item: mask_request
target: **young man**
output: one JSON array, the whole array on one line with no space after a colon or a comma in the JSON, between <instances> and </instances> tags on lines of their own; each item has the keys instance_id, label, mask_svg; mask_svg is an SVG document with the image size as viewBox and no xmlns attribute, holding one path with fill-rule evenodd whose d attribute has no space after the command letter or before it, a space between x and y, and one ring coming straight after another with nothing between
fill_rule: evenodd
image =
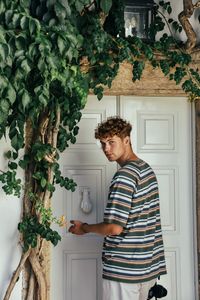
<instances>
[{"instance_id":1,"label":"young man","mask_svg":"<svg viewBox=\"0 0 200 300\"><path fill-rule=\"evenodd\" d=\"M161 230L158 185L154 172L148 164L142 160L133 152L131 144L130 135L132 128L131 124L119 117L111 117L100 124L95 131L95 138L99 139L104 153L109 161L115 161L121 166L113 178L110 187L107 204L104 215L103 223L93 224L82 223L81 221L71 221L72 225L69 230L73 234L81 235L92 232L105 236L103 248L103 300L147 300L149 290L154 284L157 278L166 273L162 234Z\"/></svg>"}]
</instances>

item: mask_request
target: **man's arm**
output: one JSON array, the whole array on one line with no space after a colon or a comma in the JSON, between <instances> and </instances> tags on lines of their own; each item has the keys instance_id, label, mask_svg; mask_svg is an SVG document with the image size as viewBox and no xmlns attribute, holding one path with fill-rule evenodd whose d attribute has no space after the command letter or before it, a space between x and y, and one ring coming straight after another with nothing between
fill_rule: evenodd
<instances>
[{"instance_id":1,"label":"man's arm","mask_svg":"<svg viewBox=\"0 0 200 300\"><path fill-rule=\"evenodd\" d=\"M69 222L73 225L69 228L69 232L70 232L77 235L82 235L88 233L94 233L99 234L104 236L111 235L118 235L122 232L123 228L122 226L115 224L110 224L102 222L103 223L94 224L90 224L84 223L80 221L71 221Z\"/></svg>"}]
</instances>

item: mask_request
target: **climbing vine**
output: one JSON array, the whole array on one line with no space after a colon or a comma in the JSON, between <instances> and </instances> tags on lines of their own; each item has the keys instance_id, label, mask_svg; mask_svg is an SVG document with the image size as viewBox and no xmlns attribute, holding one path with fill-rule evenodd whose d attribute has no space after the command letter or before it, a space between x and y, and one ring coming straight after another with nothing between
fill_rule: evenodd
<instances>
[{"instance_id":1,"label":"climbing vine","mask_svg":"<svg viewBox=\"0 0 200 300\"><path fill-rule=\"evenodd\" d=\"M75 143L79 129L78 124L82 116L81 112L86 103L89 92L94 93L100 101L102 99L105 86L111 87L112 83L118 72L120 63L126 61L133 65L133 81L140 80L146 63L150 62L153 68L160 68L165 76L179 84L192 100L200 96L200 76L198 70L190 67L191 56L172 35L163 34L160 40L156 40L156 34L164 29L166 24L174 31L180 32L182 28L181 24L170 17L172 10L170 2L160 1L159 5L155 5L155 19L149 30L150 42L144 41L137 37L124 37L124 0L113 1L105 0L6 0L0 2L0 138L9 137L11 144L11 149L4 155L8 161L7 170L1 170L0 179L4 192L8 195L12 194L23 198L23 213L18 229L22 237L22 257L5 294L4 300L9 299L22 268L26 265L29 271L29 283L26 288L24 299L47 300L47 285L45 275L43 271L43 240L50 241L55 247L61 239L60 234L51 228L53 221L59 225L65 225L64 217L54 217L50 205L50 201L57 185L73 192L77 186L73 180L62 175L59 164L59 156L66 148ZM23 182L18 176L18 168L24 169L25 178Z\"/></svg>"}]
</instances>

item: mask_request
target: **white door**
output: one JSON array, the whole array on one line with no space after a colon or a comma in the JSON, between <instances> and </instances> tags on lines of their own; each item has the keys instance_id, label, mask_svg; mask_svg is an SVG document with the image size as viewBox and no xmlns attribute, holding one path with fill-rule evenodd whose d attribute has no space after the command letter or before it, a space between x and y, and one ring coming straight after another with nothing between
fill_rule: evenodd
<instances>
[{"instance_id":1,"label":"white door","mask_svg":"<svg viewBox=\"0 0 200 300\"><path fill-rule=\"evenodd\" d=\"M76 192L68 192L62 189L57 189L53 201L54 211L56 215L66 215L68 221L75 219L79 219L85 222L92 223L102 222L106 201L106 197L110 181L117 168L116 163L112 164L108 162L94 137L94 128L103 120L110 116L116 115L116 97L106 97L100 101L93 97L89 97L88 103L84 110L82 118L79 124L80 129L76 144L69 147L61 157L62 168L64 175L74 179L77 184ZM62 240L53 250L52 281L52 300L101 300L101 259L102 237L90 234L78 237L66 232L61 232ZM84 190L89 192L90 200L92 207L91 211L88 212L81 208Z\"/></svg>"},{"instance_id":2,"label":"white door","mask_svg":"<svg viewBox=\"0 0 200 300\"><path fill-rule=\"evenodd\" d=\"M94 128L106 117L118 114L127 119L133 124L132 138L134 151L152 166L158 178L161 202L161 215L167 263L168 275L162 277L160 283L165 285L168 290L168 296L163 299L170 300L195 300L194 289L193 221L192 178L192 155L191 150L192 138L191 133L190 104L184 98L144 97L105 97L100 102L94 97L90 97L86 107L83 112L77 143L65 151L61 158L61 162L64 175L73 178L78 185L74 193L68 192L58 188L53 200L54 211L56 215L66 215L68 223L70 219L79 219L85 222L94 223L102 221L109 183L117 167L115 163L108 162L104 156L94 137ZM53 260L51 281L52 283L51 300L101 300L101 258L102 238L94 234L90 234L78 237L62 231L62 241L53 249L52 256ZM92 206L91 211L85 211L81 207L83 196L83 191L89 191L89 199Z\"/></svg>"},{"instance_id":3,"label":"white door","mask_svg":"<svg viewBox=\"0 0 200 300\"><path fill-rule=\"evenodd\" d=\"M160 191L161 217L164 239L168 275L162 277L160 283L165 285L168 290L168 296L163 299L169 300L191 300L195 299L194 274L194 242L193 229L194 225L193 216L192 179L192 145L191 118L191 106L186 98L170 97L123 97L120 108L122 116L129 120L133 123L133 130L132 134L133 146L138 156L150 163L157 176Z\"/></svg>"}]
</instances>

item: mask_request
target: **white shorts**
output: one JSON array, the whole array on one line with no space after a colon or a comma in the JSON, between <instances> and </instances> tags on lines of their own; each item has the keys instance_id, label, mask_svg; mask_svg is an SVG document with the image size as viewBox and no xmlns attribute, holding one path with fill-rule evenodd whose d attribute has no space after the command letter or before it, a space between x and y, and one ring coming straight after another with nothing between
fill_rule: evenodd
<instances>
[{"instance_id":1,"label":"white shorts","mask_svg":"<svg viewBox=\"0 0 200 300\"><path fill-rule=\"evenodd\" d=\"M114 281L103 279L103 300L147 300L149 289L155 284L156 280L156 279L147 282L135 284L129 283L125 283Z\"/></svg>"}]
</instances>

